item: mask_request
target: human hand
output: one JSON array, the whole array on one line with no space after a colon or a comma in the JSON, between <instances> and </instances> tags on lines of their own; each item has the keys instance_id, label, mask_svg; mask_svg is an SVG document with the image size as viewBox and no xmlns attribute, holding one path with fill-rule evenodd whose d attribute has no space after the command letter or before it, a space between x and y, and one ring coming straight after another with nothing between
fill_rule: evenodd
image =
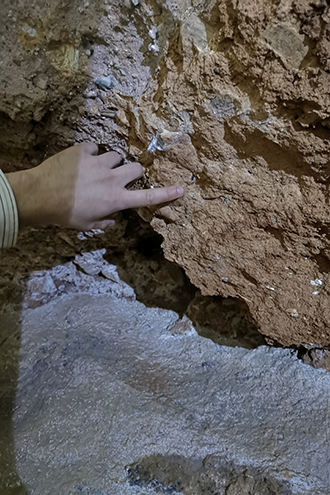
<instances>
[{"instance_id":1,"label":"human hand","mask_svg":"<svg viewBox=\"0 0 330 495\"><path fill-rule=\"evenodd\" d=\"M126 186L139 178L143 175L143 167L138 163L130 163L118 167L123 158L116 152L110 152L97 156L98 149L97 145L90 143L74 146L53 156L35 168L14 173L5 174L13 190L17 203L20 225L54 224L85 231L93 229L103 229L116 223L110 217L114 212L130 208L136 208L168 202L181 197L184 193L184 188L175 186L143 190L127 190Z\"/></svg>"}]
</instances>

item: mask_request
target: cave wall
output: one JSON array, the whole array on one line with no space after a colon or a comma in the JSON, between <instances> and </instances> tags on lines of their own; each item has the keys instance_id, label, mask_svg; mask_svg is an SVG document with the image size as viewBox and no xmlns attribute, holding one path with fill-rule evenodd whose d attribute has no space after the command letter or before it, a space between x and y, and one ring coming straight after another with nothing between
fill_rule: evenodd
<instances>
[{"instance_id":1,"label":"cave wall","mask_svg":"<svg viewBox=\"0 0 330 495\"><path fill-rule=\"evenodd\" d=\"M164 239L163 248L166 257L183 268L190 279L206 295L232 296L245 303L251 319L270 342L278 342L284 345L311 343L330 346L329 275L329 214L330 70L329 54L330 14L327 1L293 0L134 0L101 2L97 0L10 2L6 0L1 4L0 44L0 166L7 171L35 165L47 156L73 143L92 140L100 144L102 151L114 149L128 159L138 159L146 168L144 184L150 187L178 182L186 187L186 196L170 205L140 213Z\"/></svg>"}]
</instances>

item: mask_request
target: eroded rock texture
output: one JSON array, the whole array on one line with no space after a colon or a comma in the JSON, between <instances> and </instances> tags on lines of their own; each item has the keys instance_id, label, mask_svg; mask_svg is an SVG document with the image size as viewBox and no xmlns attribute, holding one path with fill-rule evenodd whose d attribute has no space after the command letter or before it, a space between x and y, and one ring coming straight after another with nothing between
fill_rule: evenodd
<instances>
[{"instance_id":1,"label":"eroded rock texture","mask_svg":"<svg viewBox=\"0 0 330 495\"><path fill-rule=\"evenodd\" d=\"M1 8L2 53L0 101L1 117L1 161L12 167L33 164L48 154L74 142L93 139L107 149L118 149L127 159L138 158L147 167L146 184L150 186L180 182L187 188L185 198L153 212L152 225L164 238L164 256L182 266L192 282L206 295L232 296L245 302L252 319L267 337L284 345L310 342L324 346L330 343L329 278L329 208L328 203L330 124L330 88L329 44L330 14L327 2L284 0L206 0L90 1L16 2L15 7L5 0Z\"/></svg>"}]
</instances>

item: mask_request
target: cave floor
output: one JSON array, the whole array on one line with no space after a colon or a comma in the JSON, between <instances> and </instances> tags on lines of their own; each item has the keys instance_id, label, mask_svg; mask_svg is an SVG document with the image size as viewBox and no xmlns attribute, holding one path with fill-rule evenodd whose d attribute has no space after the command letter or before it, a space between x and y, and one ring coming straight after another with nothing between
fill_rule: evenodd
<instances>
[{"instance_id":1,"label":"cave floor","mask_svg":"<svg viewBox=\"0 0 330 495\"><path fill-rule=\"evenodd\" d=\"M175 311L149 307L136 300L133 289L116 277L116 267L109 265L113 276L90 285L84 292L75 289L54 297L38 307L4 305L0 317L0 360L1 382L0 429L1 494L57 495L86 494L90 495L163 494L296 494L325 495L330 493L329 463L330 459L329 428L330 374L326 371L302 364L293 350L260 346L254 349L222 346L200 336L186 317L182 321ZM50 276L54 270L43 274L43 282L51 290ZM56 269L62 271L62 278L69 277L70 268L64 266Z\"/></svg>"}]
</instances>

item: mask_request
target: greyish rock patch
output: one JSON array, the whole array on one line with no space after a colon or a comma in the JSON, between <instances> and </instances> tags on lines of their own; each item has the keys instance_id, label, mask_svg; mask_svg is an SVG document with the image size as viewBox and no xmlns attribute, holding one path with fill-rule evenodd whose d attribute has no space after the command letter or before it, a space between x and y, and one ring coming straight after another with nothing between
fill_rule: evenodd
<instances>
[{"instance_id":1,"label":"greyish rock patch","mask_svg":"<svg viewBox=\"0 0 330 495\"><path fill-rule=\"evenodd\" d=\"M93 287L92 294L78 292L61 296L35 309L25 308L19 316L8 307L1 317L0 327L5 338L0 348L1 371L7 370L7 392L1 395L14 402L14 419L1 407L1 431L5 431L6 449L1 446L7 468L2 478L1 494L22 493L8 489L22 482L29 495L86 494L90 495L173 494L216 494L244 495L250 493L289 495L329 495L329 408L330 376L328 372L304 365L293 351L262 346L253 350L221 346L198 335L191 325L185 324L185 332L171 331L178 322L178 315L173 311L147 307L132 298L126 299L124 289L98 295ZM109 280L109 285L123 283Z\"/></svg>"}]
</instances>

